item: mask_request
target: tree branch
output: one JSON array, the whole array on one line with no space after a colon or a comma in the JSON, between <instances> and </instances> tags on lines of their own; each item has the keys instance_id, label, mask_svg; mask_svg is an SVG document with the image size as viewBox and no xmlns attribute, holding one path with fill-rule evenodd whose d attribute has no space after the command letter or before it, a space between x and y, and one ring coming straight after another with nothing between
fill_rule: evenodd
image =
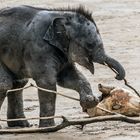
<instances>
[{"instance_id":1,"label":"tree branch","mask_svg":"<svg viewBox=\"0 0 140 140\"><path fill-rule=\"evenodd\" d=\"M7 94L12 94L12 92L17 91L23 90L31 87L34 87L40 90L51 93L65 97L69 99L76 100L74 101L79 101L81 100L67 95L65 95L61 93L54 91L43 88L42 88L31 83L30 85L22 88L12 89L7 91ZM42 119L38 117L39 118L21 118L14 120L16 119L6 120L2 120L5 121L10 121L23 120L27 120L31 119L29 120L34 119ZM106 109L96 106L97 108L104 111L113 115L117 114L119 113L112 112ZM43 118L46 119L46 118L47 117ZM1 119L0 121L2 121Z\"/></svg>"},{"instance_id":2,"label":"tree branch","mask_svg":"<svg viewBox=\"0 0 140 140\"><path fill-rule=\"evenodd\" d=\"M51 132L55 132L69 126L76 125L80 125L84 126L84 125L98 122L109 121L120 121L136 124L136 123L140 123L140 118L135 118L127 117L123 115L112 115L114 116L110 115L112 116L103 116L91 118L87 118L75 120L69 120L63 116L62 117L63 120L61 124L55 126L49 127L33 128L29 128L13 129L0 129L0 134L4 134L17 133L42 133Z\"/></svg>"},{"instance_id":3,"label":"tree branch","mask_svg":"<svg viewBox=\"0 0 140 140\"><path fill-rule=\"evenodd\" d=\"M140 94L135 88L128 84L127 80L124 78L123 80L125 85L134 91L139 98L140 96ZM109 67L114 73L118 74L118 72L110 66L109 65L105 63L104 65Z\"/></svg>"},{"instance_id":4,"label":"tree branch","mask_svg":"<svg viewBox=\"0 0 140 140\"><path fill-rule=\"evenodd\" d=\"M22 88L10 89L12 90L7 90L6 95L8 94L12 94L12 92L17 91L23 90L31 87L34 87L40 90L51 93L56 94L67 98L77 101L81 101L79 99L69 96L63 94L55 91L50 90L43 88L42 88L31 83L29 86L26 86ZM17 92L17 94L18 94L18 93Z\"/></svg>"}]
</instances>

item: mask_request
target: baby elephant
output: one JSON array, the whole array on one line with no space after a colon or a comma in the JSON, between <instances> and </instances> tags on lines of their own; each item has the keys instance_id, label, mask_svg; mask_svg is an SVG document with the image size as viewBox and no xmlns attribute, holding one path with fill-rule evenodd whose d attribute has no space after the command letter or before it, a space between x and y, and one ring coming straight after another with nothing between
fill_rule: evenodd
<instances>
[{"instance_id":1,"label":"baby elephant","mask_svg":"<svg viewBox=\"0 0 140 140\"><path fill-rule=\"evenodd\" d=\"M103 65L106 64L117 71L116 79L121 80L125 77L125 71L121 64L116 60L112 58L105 53L104 46L98 29L93 18L92 17L90 12L81 7L77 8L53 9L46 9L27 6L17 6L19 7L7 8L0 10L0 106L1 108L7 90L24 86L28 82L22 79L32 78L38 86L56 91L56 85L75 90L79 93L81 107L82 105L83 110L96 106L98 102L98 100L92 92L90 84L83 75L83 74L79 72L75 66L75 62L76 62L88 69L94 75L94 63L98 63ZM8 110L7 119L24 118L22 96L22 90L8 95ZM40 110L40 117L47 117L55 115L55 107L56 95L42 91L38 91ZM55 125L54 119L47 120L45 119L41 119L39 125L41 127L51 126ZM22 126L24 127L29 125L27 121L17 121L15 122L8 122L8 126Z\"/></svg>"},{"instance_id":2,"label":"baby elephant","mask_svg":"<svg viewBox=\"0 0 140 140\"><path fill-rule=\"evenodd\" d=\"M108 115L110 114L106 112L99 109L98 107L101 107L110 111L122 114L128 116L139 116L140 114L140 98L136 97L133 93L126 89L120 88L110 87L104 86L100 84L99 85L99 89L102 93L102 97L103 97L101 102L95 108L89 109L87 111L90 117L91 116L101 116Z\"/></svg>"}]
</instances>

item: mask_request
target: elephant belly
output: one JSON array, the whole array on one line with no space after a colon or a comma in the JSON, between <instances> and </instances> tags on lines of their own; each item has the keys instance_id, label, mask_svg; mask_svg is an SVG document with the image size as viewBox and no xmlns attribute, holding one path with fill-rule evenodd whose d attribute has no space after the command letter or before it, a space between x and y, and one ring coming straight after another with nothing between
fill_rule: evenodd
<instances>
[{"instance_id":1,"label":"elephant belly","mask_svg":"<svg viewBox=\"0 0 140 140\"><path fill-rule=\"evenodd\" d=\"M24 63L23 63L21 51L18 50L18 48L15 48L11 46L5 45L3 45L0 49L0 60L9 70L10 71L15 74L18 75L22 75L20 74L24 72L21 71L25 71L24 68L25 70L24 66Z\"/></svg>"}]
</instances>

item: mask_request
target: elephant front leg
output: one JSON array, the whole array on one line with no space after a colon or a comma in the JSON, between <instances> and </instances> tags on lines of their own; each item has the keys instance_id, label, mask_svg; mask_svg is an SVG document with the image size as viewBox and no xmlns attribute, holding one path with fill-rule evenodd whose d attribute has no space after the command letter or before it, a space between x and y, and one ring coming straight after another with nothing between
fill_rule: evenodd
<instances>
[{"instance_id":1,"label":"elephant front leg","mask_svg":"<svg viewBox=\"0 0 140 140\"><path fill-rule=\"evenodd\" d=\"M56 95L52 93L46 92L39 90L38 91L39 100L40 108L40 117L45 117L54 116L55 114L55 107ZM39 126L39 127L43 127L54 126L55 124L54 119L40 119ZM42 82L37 82L37 85L41 87L46 88L50 90L56 91L56 83L52 83L54 84L46 82L44 83L46 84L42 84Z\"/></svg>"},{"instance_id":2,"label":"elephant front leg","mask_svg":"<svg viewBox=\"0 0 140 140\"><path fill-rule=\"evenodd\" d=\"M84 112L85 111L89 108L94 107L97 105L98 101L98 99L93 95L90 84L89 83L86 79L75 67L76 66L74 66L70 64L69 64L58 74L57 79L58 84L63 87L73 89L77 91L78 93L79 91L80 99L80 104L82 107Z\"/></svg>"},{"instance_id":3,"label":"elephant front leg","mask_svg":"<svg viewBox=\"0 0 140 140\"><path fill-rule=\"evenodd\" d=\"M24 118L25 118L25 116L23 110L23 100L22 91L15 91L17 92L8 93L7 98L8 96L8 103L7 118L9 119ZM29 124L27 120L22 120L18 121L12 121L7 122L9 127L14 127L18 126L23 127L29 127ZM24 81L23 79L23 82L16 82L13 84L13 88L20 88L25 86L28 81Z\"/></svg>"}]
</instances>

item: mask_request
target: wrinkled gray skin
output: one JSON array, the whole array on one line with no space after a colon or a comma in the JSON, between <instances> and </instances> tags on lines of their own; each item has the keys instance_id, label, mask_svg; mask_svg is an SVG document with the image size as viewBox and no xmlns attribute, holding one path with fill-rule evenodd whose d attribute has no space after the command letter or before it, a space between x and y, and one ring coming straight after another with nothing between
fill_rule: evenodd
<instances>
[{"instance_id":1,"label":"wrinkled gray skin","mask_svg":"<svg viewBox=\"0 0 140 140\"><path fill-rule=\"evenodd\" d=\"M2 104L6 95L5 94L8 89L23 87L27 82L26 78L33 78L38 86L52 90L56 90L56 83L61 86L67 88L74 89L79 93L80 97L80 103L84 110L92 107L96 105L98 101L93 94L89 83L86 79L75 67L74 62L76 62L85 67L91 71L91 73L94 73L94 69L93 62L96 62L102 64L106 63L112 67L118 72L117 79L120 80L125 77L125 72L122 66L115 60L107 56L104 51L103 47L103 43L101 39L100 35L95 24L92 20L87 19L84 15L79 12L61 10L51 10L39 9L31 7L25 6L18 7L12 8L7 8L0 11L0 108ZM22 92L18 91L19 93L8 94L8 110L7 115L8 119L15 118L21 118L25 117L23 111L23 107ZM55 105L56 95L51 93L47 94L39 90L38 92L40 107L40 117L49 116L53 116L55 113ZM8 125L12 127L15 126L20 126L24 127L30 124L26 121L16 121L14 122L8 122ZM40 127L46 126L50 126L54 125L54 119L48 120L40 120Z\"/></svg>"}]
</instances>

